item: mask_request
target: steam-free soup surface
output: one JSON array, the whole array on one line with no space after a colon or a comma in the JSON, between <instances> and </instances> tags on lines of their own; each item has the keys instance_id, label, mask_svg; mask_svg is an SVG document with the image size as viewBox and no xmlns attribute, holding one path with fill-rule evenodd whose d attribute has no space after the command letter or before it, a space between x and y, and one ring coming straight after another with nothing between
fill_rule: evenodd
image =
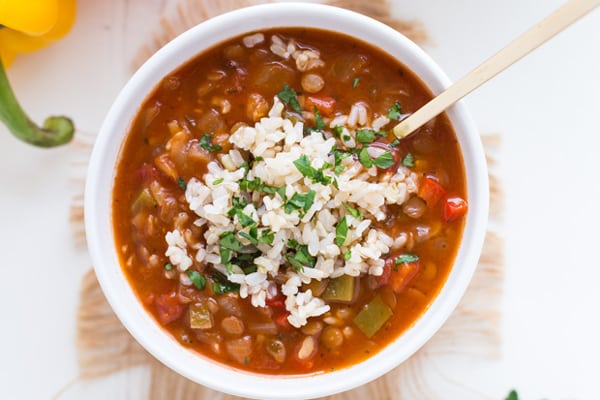
<instances>
[{"instance_id":1,"label":"steam-free soup surface","mask_svg":"<svg viewBox=\"0 0 600 400\"><path fill-rule=\"evenodd\" d=\"M435 298L450 272L459 245L467 209L463 164L456 137L445 115L437 118L409 138L397 141L390 132L399 119L421 107L432 95L412 72L378 49L338 34L308 29L280 29L246 34L205 51L163 79L141 106L122 149L113 192L113 225L123 270L144 307L181 345L236 368L271 374L298 374L344 368L375 354L413 325Z\"/></svg>"}]
</instances>

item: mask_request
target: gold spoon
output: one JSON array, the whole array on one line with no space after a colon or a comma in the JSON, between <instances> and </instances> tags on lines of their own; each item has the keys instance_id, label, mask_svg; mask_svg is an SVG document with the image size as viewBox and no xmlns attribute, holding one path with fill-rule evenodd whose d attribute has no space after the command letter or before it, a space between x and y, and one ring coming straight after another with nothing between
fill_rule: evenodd
<instances>
[{"instance_id":1,"label":"gold spoon","mask_svg":"<svg viewBox=\"0 0 600 400\"><path fill-rule=\"evenodd\" d=\"M593 9L600 5L600 0L570 0L556 11L531 28L493 56L455 83L434 98L414 113L404 119L394 127L393 132L396 137L401 139L407 136L465 96L547 41Z\"/></svg>"}]
</instances>

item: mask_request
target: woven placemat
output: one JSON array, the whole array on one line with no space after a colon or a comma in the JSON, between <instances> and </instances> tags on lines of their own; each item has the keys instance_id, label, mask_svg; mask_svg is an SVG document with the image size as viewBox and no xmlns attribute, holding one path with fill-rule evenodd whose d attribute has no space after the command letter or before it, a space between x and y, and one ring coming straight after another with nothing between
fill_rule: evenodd
<instances>
[{"instance_id":1,"label":"woven placemat","mask_svg":"<svg viewBox=\"0 0 600 400\"><path fill-rule=\"evenodd\" d=\"M350 391L329 397L326 399L408 399L447 398L440 391L444 385L453 384L445 376L452 375L438 369L436 359L454 356L488 358L498 357L500 352L499 320L503 277L503 246L499 235L489 229L479 264L469 288L455 311L442 328L425 346L403 364L377 380ZM192 382L170 370L152 357L131 337L114 314L103 295L92 269L83 278L77 321L77 340L80 374L77 382L105 378L114 373L133 367L144 366L150 369L150 378L138 389L152 400L191 399L238 399L236 397L217 392ZM162 18L160 31L156 32L152 42L143 47L132 61L132 66L137 67L159 48L185 30L215 15L241 7L270 1L230 0L205 1L181 0L176 15ZM375 18L393 27L419 44L424 44L428 36L418 21L405 21L392 18L388 0L331 0L324 3L350 9ZM495 153L500 144L499 135L483 135L490 173L490 191L491 195L490 226L497 227L501 221L502 195L495 171ZM74 197L71 216L77 242L84 243L82 201L82 194ZM122 388L130 393L136 389ZM128 381L127 385L141 384Z\"/></svg>"}]
</instances>

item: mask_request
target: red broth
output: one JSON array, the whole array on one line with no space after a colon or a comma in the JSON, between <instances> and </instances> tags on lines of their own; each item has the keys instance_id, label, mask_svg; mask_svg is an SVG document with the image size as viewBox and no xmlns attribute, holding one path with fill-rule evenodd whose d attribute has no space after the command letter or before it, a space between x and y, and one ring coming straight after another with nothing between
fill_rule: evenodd
<instances>
[{"instance_id":1,"label":"red broth","mask_svg":"<svg viewBox=\"0 0 600 400\"><path fill-rule=\"evenodd\" d=\"M390 131L401 116L415 111L433 96L421 81L406 67L379 49L339 34L319 30L294 28L264 31L264 41L248 47L240 36L203 52L163 79L141 106L120 154L113 195L113 225L122 268L136 294L154 319L182 345L220 362L236 368L269 374L299 374L345 368L375 354L406 331L422 315L442 288L453 264L461 237L467 208L464 165L456 137L446 115L438 117L410 137L397 142ZM191 179L204 179L209 161L223 162L221 157L235 146L227 140L242 125L254 126L272 108L275 96L288 99L283 113L285 117L322 132L324 139L333 137L352 163L361 163L359 147L373 147L391 157L391 165L376 166L376 179L400 169L417 177L418 188L401 204L385 204L385 218L371 225L393 239L395 244L382 256L382 273L378 276L363 274L358 278L314 280L300 287L318 297L336 288L341 292L353 287L350 299L324 300L331 309L297 328L291 324L281 288L267 296L265 307L253 307L249 297L242 298L238 288L208 262L193 261L183 277L167 255L166 233L178 229L189 248L203 242L206 227L193 224L197 217L186 202L185 191ZM334 118L349 114L355 104L363 104L371 123L377 115L391 117L390 123L362 134L368 136L363 144L354 139L355 147L347 146L340 130L329 125ZM318 51L320 63L307 70L291 56L287 59L273 53L271 36L276 35L286 44L293 40L297 51ZM299 260L302 244L288 242L287 251ZM283 93L286 86L294 91L301 113L294 109L294 101ZM251 260L244 264L249 272L257 268ZM366 211L355 209L364 219ZM244 153L252 163L259 161ZM288 262L280 267L292 270ZM275 282L285 279L277 275Z\"/></svg>"}]
</instances>

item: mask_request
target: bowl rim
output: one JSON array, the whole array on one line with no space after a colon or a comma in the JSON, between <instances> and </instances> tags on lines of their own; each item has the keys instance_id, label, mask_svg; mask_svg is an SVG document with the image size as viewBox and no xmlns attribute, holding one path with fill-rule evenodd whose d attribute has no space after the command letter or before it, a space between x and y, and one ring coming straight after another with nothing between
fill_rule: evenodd
<instances>
[{"instance_id":1,"label":"bowl rim","mask_svg":"<svg viewBox=\"0 0 600 400\"><path fill-rule=\"evenodd\" d=\"M267 399L287 399L320 397L351 389L379 377L403 362L425 344L448 318L462 297L476 268L486 232L489 202L489 186L484 151L474 123L462 102L457 103L447 111L460 143L466 174L469 208L460 247L451 271L444 285L425 313L404 333L384 349L362 362L333 372L293 376L263 375L236 369L222 364L184 348L148 314L128 283L117 256L113 233L110 204L116 163L120 155L123 140L141 104L162 78L204 50L236 36L274 27L307 27L339 32L359 39L381 49L396 58L399 53L403 54L401 62L413 71L435 94L450 85L450 80L437 64L418 46L395 30L373 19L348 10L320 4L287 2L256 5L235 10L210 19L186 31L155 53L130 79L118 95L105 118L93 149L89 164L84 197L84 220L89 252L100 285L110 305L122 323L137 341L158 360L188 379L220 391L240 396Z\"/></svg>"}]
</instances>

